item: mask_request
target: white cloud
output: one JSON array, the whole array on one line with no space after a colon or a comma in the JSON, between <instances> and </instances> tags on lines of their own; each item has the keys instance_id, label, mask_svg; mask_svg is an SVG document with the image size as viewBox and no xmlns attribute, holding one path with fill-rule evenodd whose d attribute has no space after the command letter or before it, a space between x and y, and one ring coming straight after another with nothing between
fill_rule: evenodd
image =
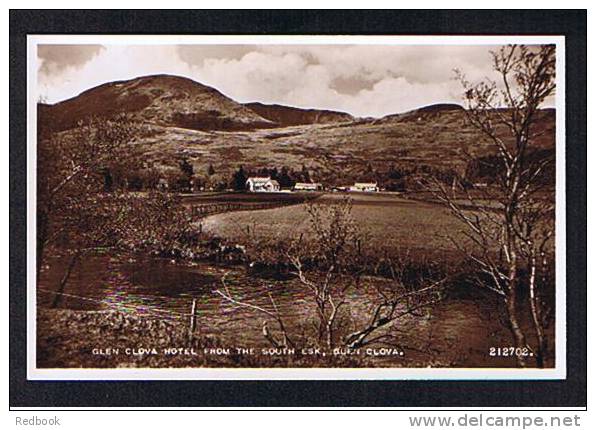
<instances>
[{"instance_id":1,"label":"white cloud","mask_svg":"<svg viewBox=\"0 0 596 430\"><path fill-rule=\"evenodd\" d=\"M453 68L460 68L472 81L491 75L491 60L489 51L496 47L478 46L298 45L183 46L167 45L135 46L109 46L100 49L77 46L62 46L45 49L38 76L38 91L51 102L69 98L93 86L116 80L123 80L145 75L164 73L185 76L214 87L226 95L240 102L260 101L266 103L277 103L308 108L319 108L346 111L358 116L381 116L435 103L460 102L461 87L453 79ZM49 60L54 67L47 67Z\"/></svg>"}]
</instances>

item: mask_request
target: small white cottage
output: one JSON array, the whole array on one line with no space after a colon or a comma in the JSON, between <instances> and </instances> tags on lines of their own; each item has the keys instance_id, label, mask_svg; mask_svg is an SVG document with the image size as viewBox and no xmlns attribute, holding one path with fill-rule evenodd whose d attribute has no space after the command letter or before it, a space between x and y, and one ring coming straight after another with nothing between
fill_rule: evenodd
<instances>
[{"instance_id":1,"label":"small white cottage","mask_svg":"<svg viewBox=\"0 0 596 430\"><path fill-rule=\"evenodd\" d=\"M274 180L269 177L249 177L246 182L246 189L251 192L280 192L280 186L278 182Z\"/></svg>"}]
</instances>

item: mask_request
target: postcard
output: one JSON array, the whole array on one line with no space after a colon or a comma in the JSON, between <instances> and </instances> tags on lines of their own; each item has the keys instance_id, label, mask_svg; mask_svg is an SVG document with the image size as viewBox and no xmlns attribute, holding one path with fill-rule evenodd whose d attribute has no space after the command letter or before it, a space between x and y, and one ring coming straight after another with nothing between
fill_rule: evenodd
<instances>
[{"instance_id":1,"label":"postcard","mask_svg":"<svg viewBox=\"0 0 596 430\"><path fill-rule=\"evenodd\" d=\"M41 380L180 379L431 379L564 379L566 374L565 297L565 37L561 36L196 36L74 35L28 35L28 378Z\"/></svg>"}]
</instances>

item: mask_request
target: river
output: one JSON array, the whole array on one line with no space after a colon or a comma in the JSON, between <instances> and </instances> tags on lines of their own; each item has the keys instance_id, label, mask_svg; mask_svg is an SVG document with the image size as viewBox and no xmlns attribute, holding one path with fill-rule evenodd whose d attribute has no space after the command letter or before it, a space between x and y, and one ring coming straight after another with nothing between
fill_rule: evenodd
<instances>
[{"instance_id":1,"label":"river","mask_svg":"<svg viewBox=\"0 0 596 430\"><path fill-rule=\"evenodd\" d=\"M123 312L155 318L188 320L192 302L196 299L199 335L214 335L234 347L264 347L269 345L262 336L263 314L249 309L239 307L222 300L214 291L222 287L222 278L226 275L228 290L243 301L263 306L270 306L267 293L271 292L280 311L289 322L290 330L297 332L312 324L314 312L307 290L294 280L274 280L248 276L242 267L227 267L208 264L184 264L164 259L133 256L115 257L106 255L86 258L73 272L64 292L59 308L78 310L114 309ZM383 366L412 366L503 367L516 365L511 359L491 357L487 353L490 347L509 345L509 333L500 322L496 304L490 295L456 294L451 294L428 315L397 322L396 329L397 342L405 352L405 358L384 359ZM53 299L65 264L64 259L54 258L42 273L37 292L38 306L49 307ZM364 322L374 305L374 299L365 289L350 293L349 309L354 327ZM369 282L382 282L377 279Z\"/></svg>"}]
</instances>

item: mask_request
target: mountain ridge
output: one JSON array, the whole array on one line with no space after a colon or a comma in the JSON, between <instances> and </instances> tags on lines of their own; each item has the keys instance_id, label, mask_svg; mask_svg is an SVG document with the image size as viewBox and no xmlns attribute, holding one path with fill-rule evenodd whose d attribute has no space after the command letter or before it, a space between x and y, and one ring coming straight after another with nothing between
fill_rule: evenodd
<instances>
[{"instance_id":1,"label":"mountain ridge","mask_svg":"<svg viewBox=\"0 0 596 430\"><path fill-rule=\"evenodd\" d=\"M357 119L349 113L338 111L325 109L303 108L283 105L275 103L271 104L267 104L259 102L253 102L243 104L261 116L283 126L288 126L312 124L323 124L339 122L351 122Z\"/></svg>"},{"instance_id":2,"label":"mountain ridge","mask_svg":"<svg viewBox=\"0 0 596 430\"><path fill-rule=\"evenodd\" d=\"M461 171L466 169L464 154L483 157L495 150L486 138L469 123L464 107L454 104L439 103L380 118L355 118L343 112L304 109L277 105L241 104L225 96L217 90L186 78L158 75L134 79L110 83L88 90L76 97L54 105L39 105L38 125L55 132L68 133L85 116L100 115L108 116L124 112L136 119L150 125L148 134L137 138L141 164L162 171L178 171L181 159L189 160L197 172L217 171L208 179L227 178L242 164L248 171L257 171L264 167L308 168L312 173L311 178L331 184L343 184L367 178L375 179L371 172L387 171L396 167L408 172L423 168ZM535 129L537 136L533 145L538 150L555 151L555 110L543 109L536 114ZM500 139L508 139L506 126L498 129Z\"/></svg>"},{"instance_id":3,"label":"mountain ridge","mask_svg":"<svg viewBox=\"0 0 596 430\"><path fill-rule=\"evenodd\" d=\"M249 109L227 97L216 89L202 84L188 78L171 75L149 75L126 80L106 83L87 90L75 97L52 105L46 105L41 108L50 112L56 122L57 129L64 130L75 127L77 123L89 116L110 116L121 113L126 113L138 120L164 126L170 126L200 130L231 130L273 127L273 123Z\"/></svg>"},{"instance_id":4,"label":"mountain ridge","mask_svg":"<svg viewBox=\"0 0 596 430\"><path fill-rule=\"evenodd\" d=\"M240 103L225 95L217 89L185 77L165 74L157 74L137 77L132 79L108 82L86 90L76 96L54 104L39 104L40 110L52 115L56 130L61 131L74 127L88 116L108 117L120 113L126 113L139 120L160 125L207 131L211 130L228 131L249 130L319 123L346 122L355 120L349 113L317 109L306 109L275 104L253 103Z\"/></svg>"}]
</instances>

